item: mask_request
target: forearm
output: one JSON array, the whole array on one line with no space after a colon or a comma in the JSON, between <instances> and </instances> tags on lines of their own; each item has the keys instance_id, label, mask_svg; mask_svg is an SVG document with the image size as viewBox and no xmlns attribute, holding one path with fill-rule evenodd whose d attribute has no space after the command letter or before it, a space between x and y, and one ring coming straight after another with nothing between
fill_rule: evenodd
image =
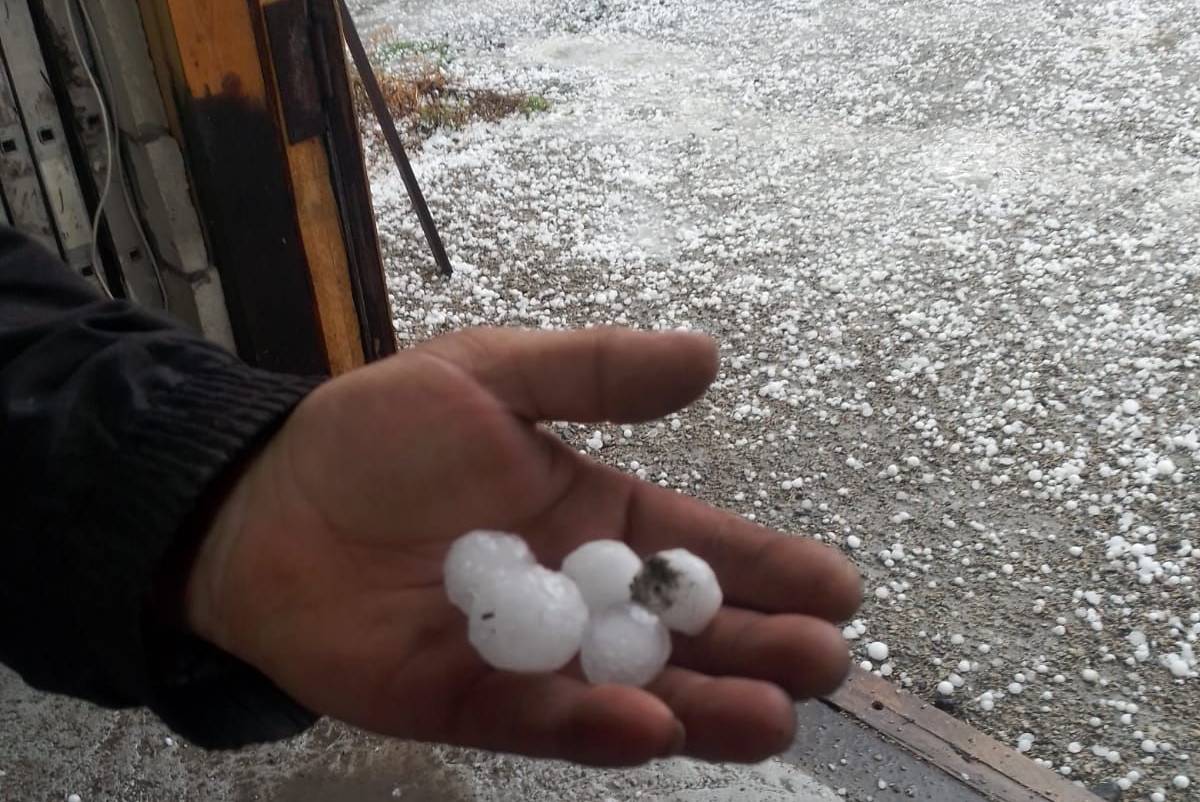
<instances>
[{"instance_id":1,"label":"forearm","mask_svg":"<svg viewBox=\"0 0 1200 802\"><path fill-rule=\"evenodd\" d=\"M46 253L9 231L0 230L0 476L5 524L0 540L0 658L37 688L76 695L110 706L149 705L188 737L216 746L287 735L309 720L252 670L169 627L174 562L185 561L192 541L203 533L205 508L233 469L270 433L316 382L257 371L164 318L124 303L96 299L87 285ZM159 611L147 604L158 593Z\"/></svg>"}]
</instances>

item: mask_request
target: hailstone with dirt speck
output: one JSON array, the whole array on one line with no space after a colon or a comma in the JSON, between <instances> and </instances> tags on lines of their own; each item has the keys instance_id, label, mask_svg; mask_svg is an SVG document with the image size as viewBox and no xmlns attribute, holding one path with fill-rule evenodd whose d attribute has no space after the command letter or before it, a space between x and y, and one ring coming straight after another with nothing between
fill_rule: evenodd
<instances>
[{"instance_id":1,"label":"hailstone with dirt speck","mask_svg":"<svg viewBox=\"0 0 1200 802\"><path fill-rule=\"evenodd\" d=\"M476 591L500 572L511 570L524 570L536 565L536 561L524 540L517 535L487 530L476 530L459 537L452 546L444 562L443 569L445 589L452 603L462 611L469 614Z\"/></svg>"},{"instance_id":2,"label":"hailstone with dirt speck","mask_svg":"<svg viewBox=\"0 0 1200 802\"><path fill-rule=\"evenodd\" d=\"M614 540L596 540L583 545L567 556L562 565L562 572L575 582L590 610L595 614L613 606L628 603L631 599L631 585L642 568L642 561L625 543Z\"/></svg>"},{"instance_id":3,"label":"hailstone with dirt speck","mask_svg":"<svg viewBox=\"0 0 1200 802\"><path fill-rule=\"evenodd\" d=\"M670 629L695 636L705 629L719 610L723 601L722 591L711 567L701 558L684 549L673 549L658 553L647 559L642 569L633 582L633 600L657 614Z\"/></svg>"},{"instance_id":4,"label":"hailstone with dirt speck","mask_svg":"<svg viewBox=\"0 0 1200 802\"><path fill-rule=\"evenodd\" d=\"M567 576L533 564L521 570L500 570L474 592L469 624L469 641L490 666L507 671L534 673L557 671L565 666L579 651L588 621L588 609L575 583Z\"/></svg>"},{"instance_id":5,"label":"hailstone with dirt speck","mask_svg":"<svg viewBox=\"0 0 1200 802\"><path fill-rule=\"evenodd\" d=\"M627 603L617 606L612 606L599 613L593 612L582 642L581 663L586 679L595 684L613 683L641 687L645 686L661 673L671 653L671 642L668 629L656 615L638 604Z\"/></svg>"}]
</instances>

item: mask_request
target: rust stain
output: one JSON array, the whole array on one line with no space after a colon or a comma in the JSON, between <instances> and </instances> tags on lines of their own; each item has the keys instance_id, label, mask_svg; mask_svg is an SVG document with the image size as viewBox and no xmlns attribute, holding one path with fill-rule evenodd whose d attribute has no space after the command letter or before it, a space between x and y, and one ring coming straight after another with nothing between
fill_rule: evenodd
<instances>
[{"instance_id":1,"label":"rust stain","mask_svg":"<svg viewBox=\"0 0 1200 802\"><path fill-rule=\"evenodd\" d=\"M241 98L244 94L242 77L235 72L228 72L222 77L221 84L221 95L230 98Z\"/></svg>"}]
</instances>

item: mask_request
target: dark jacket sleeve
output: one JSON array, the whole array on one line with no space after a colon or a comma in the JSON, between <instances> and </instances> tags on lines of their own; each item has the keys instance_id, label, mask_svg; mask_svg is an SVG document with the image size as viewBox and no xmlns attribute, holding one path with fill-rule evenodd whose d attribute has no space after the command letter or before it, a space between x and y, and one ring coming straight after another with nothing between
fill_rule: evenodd
<instances>
[{"instance_id":1,"label":"dark jacket sleeve","mask_svg":"<svg viewBox=\"0 0 1200 802\"><path fill-rule=\"evenodd\" d=\"M202 531L205 510L242 460L275 429L317 381L258 371L167 319L125 303L98 299L86 282L26 238L0 226L0 658L35 688L81 697L109 707L150 706L170 727L199 745L220 748L291 736L309 725L313 718L253 669L167 623L170 594L157 595L173 561L182 561Z\"/></svg>"}]
</instances>

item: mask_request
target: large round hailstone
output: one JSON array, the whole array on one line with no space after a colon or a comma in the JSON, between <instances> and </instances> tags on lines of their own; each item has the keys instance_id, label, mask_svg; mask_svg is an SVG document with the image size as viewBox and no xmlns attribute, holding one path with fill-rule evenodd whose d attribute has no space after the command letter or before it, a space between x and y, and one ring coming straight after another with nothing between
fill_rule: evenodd
<instances>
[{"instance_id":1,"label":"large round hailstone","mask_svg":"<svg viewBox=\"0 0 1200 802\"><path fill-rule=\"evenodd\" d=\"M722 605L723 597L718 581L712 569L704 560L684 549L673 549L659 553L647 559L633 584L633 600L657 614L669 628L690 635L697 635L709 624Z\"/></svg>"},{"instance_id":2,"label":"large round hailstone","mask_svg":"<svg viewBox=\"0 0 1200 802\"><path fill-rule=\"evenodd\" d=\"M594 613L603 611L612 606L628 603L631 599L631 585L642 567L642 561L626 544L615 540L596 540L583 545L571 553L563 562L562 571L575 582L590 610Z\"/></svg>"},{"instance_id":3,"label":"large round hailstone","mask_svg":"<svg viewBox=\"0 0 1200 802\"><path fill-rule=\"evenodd\" d=\"M640 605L628 603L613 607L592 616L586 631L581 648L581 661L583 672L589 681L596 684L618 684L643 687L660 674L667 663L671 650L670 634L667 628L657 616Z\"/></svg>"},{"instance_id":4,"label":"large round hailstone","mask_svg":"<svg viewBox=\"0 0 1200 802\"><path fill-rule=\"evenodd\" d=\"M523 570L536 565L536 561L524 540L516 535L486 530L476 530L459 537L452 546L444 562L444 582L447 594L452 603L464 613L469 615L476 590L498 572L513 570Z\"/></svg>"},{"instance_id":5,"label":"large round hailstone","mask_svg":"<svg viewBox=\"0 0 1200 802\"><path fill-rule=\"evenodd\" d=\"M502 571L476 589L470 613L469 640L483 659L494 668L517 672L536 673L556 671L565 666L579 650L588 621L588 609L575 583L563 574L535 565L520 570Z\"/></svg>"}]
</instances>

